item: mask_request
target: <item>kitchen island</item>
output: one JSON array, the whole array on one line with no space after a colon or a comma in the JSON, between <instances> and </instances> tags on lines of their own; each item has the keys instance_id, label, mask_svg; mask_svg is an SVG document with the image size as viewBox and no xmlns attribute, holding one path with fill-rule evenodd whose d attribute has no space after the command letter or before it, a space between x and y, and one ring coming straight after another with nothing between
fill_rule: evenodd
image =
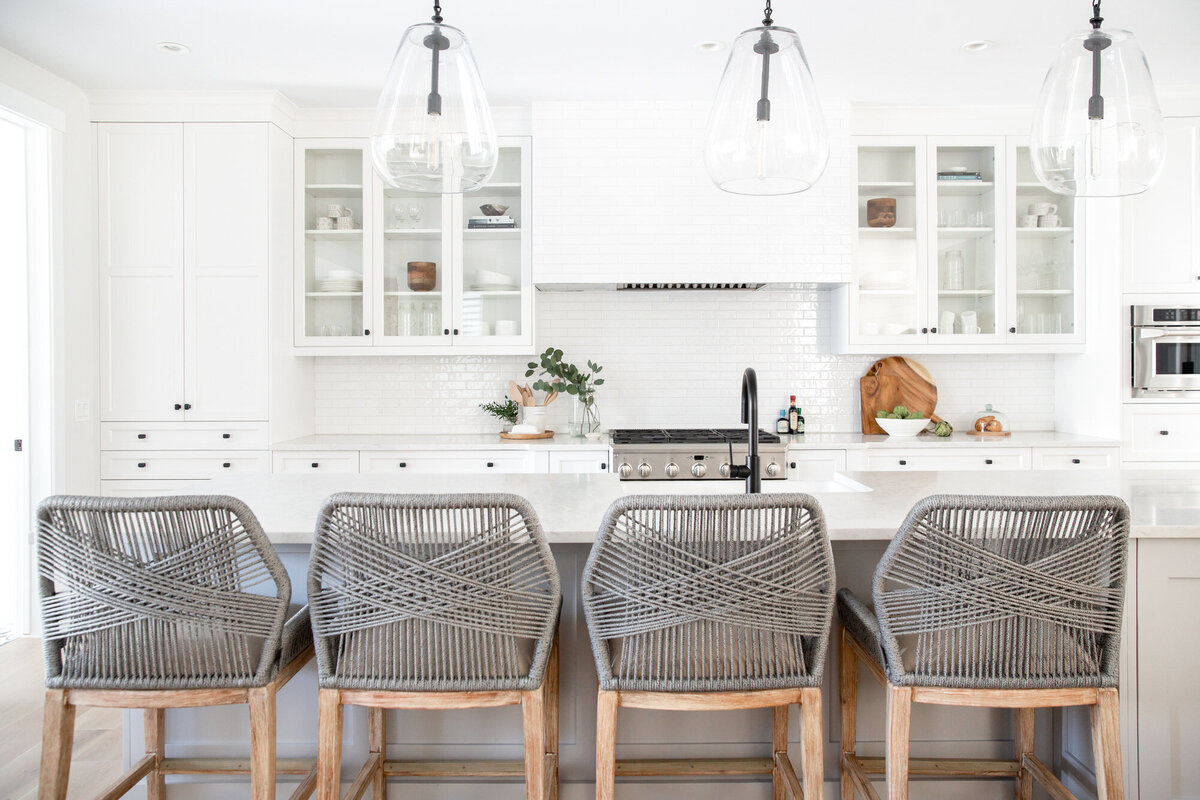
<instances>
[{"instance_id":1,"label":"kitchen island","mask_svg":"<svg viewBox=\"0 0 1200 800\"><path fill-rule=\"evenodd\" d=\"M1138 666L1165 637L1152 618L1139 627L1138 608L1157 609L1174 600L1155 577L1138 568L1143 548L1149 563L1174 565L1171 575L1200 576L1200 564L1185 561L1200 542L1200 474L1095 470L1071 471L849 473L814 481L765 481L766 492L809 491L823 506L834 547L838 584L869 597L872 571L888 542L915 501L932 494L1114 494L1127 500L1133 512L1129 591L1122 669L1122 722L1125 745L1127 797L1138 798L1139 722L1143 736L1164 736L1165 715L1196 700L1196 689L1161 670L1151 685L1139 680ZM578 591L580 574L604 511L613 500L625 494L741 493L742 482L622 482L612 475L287 475L232 477L190 486L191 491L235 495L255 512L291 575L294 602L304 601L308 552L318 511L325 497L336 492L513 492L529 499L550 539L562 578L564 600L561 624L561 797L580 799L592 795L596 679ZM763 755L770 744L770 713L763 711L680 714L631 710L621 714L618 738L620 758ZM521 751L520 711L504 708L453 712L393 712L388 727L392 759L518 758ZM978 758L1008 757L1012 746L1011 715L1001 710L918 707L914 712L914 756ZM249 751L244 708L180 710L168 715L168 752L174 756L239 756ZM1090 791L1090 744L1086 712L1069 709L1059 713L1039 712L1036 750L1084 797ZM279 694L279 757L314 757L316 737L316 669L311 664ZM621 798L768 798L770 783L740 777L667 783L620 783ZM521 784L499 780L409 787L393 783L389 795L458 798L523 796ZM836 698L837 648L830 648L824 683L827 797L836 796L839 721ZM872 681L864 681L860 693L859 743L867 753L882 753L884 697ZM981 780L972 784L921 783L920 798L961 797L966 790L979 800L1012 797L1011 783ZM366 715L350 708L344 734L344 777L348 780L366 756ZM174 798L240 797L246 790L231 777L172 788ZM128 713L126 728L126 760L141 750L140 714ZM793 714L791 739L799 742ZM281 790L294 778L281 777Z\"/></svg>"}]
</instances>

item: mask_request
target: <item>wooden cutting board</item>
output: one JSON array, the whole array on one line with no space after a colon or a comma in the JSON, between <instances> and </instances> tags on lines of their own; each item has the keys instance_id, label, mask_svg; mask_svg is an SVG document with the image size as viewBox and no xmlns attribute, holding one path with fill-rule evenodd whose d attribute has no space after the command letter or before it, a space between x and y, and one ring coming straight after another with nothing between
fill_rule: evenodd
<instances>
[{"instance_id":1,"label":"wooden cutting board","mask_svg":"<svg viewBox=\"0 0 1200 800\"><path fill-rule=\"evenodd\" d=\"M926 367L911 359L894 356L882 359L872 364L865 376L860 379L861 420L863 433L885 434L875 421L876 412L881 409L890 410L899 404L905 406L911 411L920 411L923 416L936 422L941 420L934 413L937 402L937 387Z\"/></svg>"}]
</instances>

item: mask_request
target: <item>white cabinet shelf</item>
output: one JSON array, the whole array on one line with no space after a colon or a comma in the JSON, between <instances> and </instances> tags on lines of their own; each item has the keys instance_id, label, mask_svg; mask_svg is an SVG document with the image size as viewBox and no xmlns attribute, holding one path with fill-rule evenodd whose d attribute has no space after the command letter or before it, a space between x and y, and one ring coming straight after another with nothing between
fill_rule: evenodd
<instances>
[{"instance_id":1,"label":"white cabinet shelf","mask_svg":"<svg viewBox=\"0 0 1200 800\"><path fill-rule=\"evenodd\" d=\"M297 193L295 212L299 235L295 255L295 353L309 355L531 354L533 350L533 298L531 240L527 222L532 219L530 140L526 137L502 137L495 179L470 195L433 195L389 188L372 170L364 139L297 139L295 169L302 191ZM499 229L469 229L468 220L489 204L505 206L518 227ZM410 290L409 265L418 261L434 264L433 291ZM318 217L349 214L359 228L352 230L315 230ZM321 292L322 286L346 285L337 279L362 280L362 291ZM473 286L500 286L503 290L473 291Z\"/></svg>"},{"instance_id":2,"label":"white cabinet shelf","mask_svg":"<svg viewBox=\"0 0 1200 800\"><path fill-rule=\"evenodd\" d=\"M892 227L888 228L880 227L860 227L859 232L860 236L880 238L913 238L915 235L915 229L911 227Z\"/></svg>"},{"instance_id":3,"label":"white cabinet shelf","mask_svg":"<svg viewBox=\"0 0 1200 800\"><path fill-rule=\"evenodd\" d=\"M959 195L972 196L984 194L991 191L996 187L993 181L937 180L936 185L936 192L941 195Z\"/></svg>"},{"instance_id":4,"label":"white cabinet shelf","mask_svg":"<svg viewBox=\"0 0 1200 800\"><path fill-rule=\"evenodd\" d=\"M859 182L858 189L860 195L885 195L912 196L915 192L915 181L880 181L878 182Z\"/></svg>"}]
</instances>

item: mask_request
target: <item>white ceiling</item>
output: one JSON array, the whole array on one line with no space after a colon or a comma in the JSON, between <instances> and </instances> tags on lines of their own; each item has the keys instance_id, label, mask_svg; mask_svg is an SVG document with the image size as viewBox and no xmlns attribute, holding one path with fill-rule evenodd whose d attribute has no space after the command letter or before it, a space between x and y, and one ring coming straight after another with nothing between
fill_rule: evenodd
<instances>
[{"instance_id":1,"label":"white ceiling","mask_svg":"<svg viewBox=\"0 0 1200 800\"><path fill-rule=\"evenodd\" d=\"M403 28L429 19L431 3L372 0L0 0L0 45L87 89L278 89L302 106L371 106ZM1090 0L807 0L776 0L775 22L798 29L823 96L864 103L1030 105L1060 42L1069 31L1086 26ZM471 40L492 104L507 105L563 99L705 99L713 93L728 52L700 52L697 43L710 40L728 42L741 30L759 24L761 1L703 0L640 3L618 0L444 0L445 22L461 27ZM1103 12L1110 26L1134 30L1147 54L1160 93L1200 91L1199 0L1105 0ZM974 39L992 39L997 46L982 53L964 53L960 45ZM161 40L186 43L191 53L173 56L154 47Z\"/></svg>"}]
</instances>

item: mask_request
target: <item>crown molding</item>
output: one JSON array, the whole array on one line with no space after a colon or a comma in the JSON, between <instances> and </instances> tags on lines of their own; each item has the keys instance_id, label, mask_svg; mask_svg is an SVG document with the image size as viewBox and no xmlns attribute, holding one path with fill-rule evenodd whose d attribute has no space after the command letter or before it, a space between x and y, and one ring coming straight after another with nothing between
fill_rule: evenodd
<instances>
[{"instance_id":1,"label":"crown molding","mask_svg":"<svg viewBox=\"0 0 1200 800\"><path fill-rule=\"evenodd\" d=\"M271 122L290 134L299 109L291 99L277 91L129 90L87 90L91 122Z\"/></svg>"}]
</instances>

